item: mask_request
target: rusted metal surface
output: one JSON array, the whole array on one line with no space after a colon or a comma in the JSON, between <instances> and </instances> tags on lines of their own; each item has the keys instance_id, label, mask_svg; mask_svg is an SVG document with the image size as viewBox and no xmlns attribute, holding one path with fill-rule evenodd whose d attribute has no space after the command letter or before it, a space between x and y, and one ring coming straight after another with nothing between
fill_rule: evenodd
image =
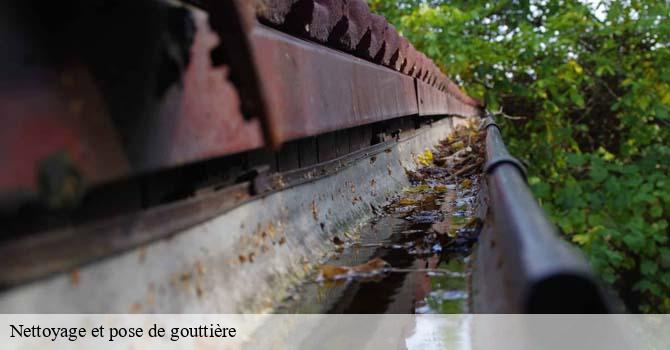
<instances>
[{"instance_id":1,"label":"rusted metal surface","mask_svg":"<svg viewBox=\"0 0 670 350\"><path fill-rule=\"evenodd\" d=\"M285 142L408 115L457 114L471 116L479 104L466 96L424 55L419 52L382 17L371 13L364 0L329 0L187 1L199 7L184 7L163 0L145 0L132 4L113 2L107 10L89 3L67 2L42 7L27 1L19 6L3 5L2 38L8 45L2 57L3 80L0 86L0 112L5 116L0 122L0 157L8 170L0 174L0 202L13 202L42 195L49 203L74 202L86 188L137 175L255 149L268 145L277 149ZM258 24L254 19L253 6L257 17L291 36ZM420 108L416 96L432 101ZM38 64L25 59L36 56Z\"/></svg>"},{"instance_id":2,"label":"rusted metal surface","mask_svg":"<svg viewBox=\"0 0 670 350\"><path fill-rule=\"evenodd\" d=\"M5 2L0 8L0 42L4 43L0 57L0 162L2 166L0 173L0 202L11 202L34 197L39 191L39 176L61 177L61 173L75 172L79 178L79 185L105 181L127 173L130 167L123 150L121 140L113 125L105 108L104 101L87 68L80 63L73 62L49 65L42 62L26 62L28 57L40 57L46 55L38 40L29 34L31 29L21 19L21 12ZM80 188L71 188L62 190L64 196L76 196ZM55 180L51 186L73 187L68 182ZM41 170L45 162L55 164Z\"/></svg>"},{"instance_id":3,"label":"rusted metal surface","mask_svg":"<svg viewBox=\"0 0 670 350\"><path fill-rule=\"evenodd\" d=\"M441 91L421 81L417 81L417 95L419 111L419 115L425 116L434 115L456 115L464 117L469 117L478 116L480 113L480 109L471 105L463 103L455 96L451 93Z\"/></svg>"},{"instance_id":4,"label":"rusted metal surface","mask_svg":"<svg viewBox=\"0 0 670 350\"><path fill-rule=\"evenodd\" d=\"M125 22L86 5L70 5L72 20L62 15L60 21L69 21L64 33L85 33L70 37L63 35L52 38L60 45L55 48L43 44L50 28L39 23L41 13L33 14L28 11L33 7L5 5L0 36L6 45L2 58L0 92L0 155L4 168L0 175L0 202L12 203L41 196L77 197L84 188L143 173L262 147L264 143L259 118L242 116L240 97L230 79L229 66L212 62L211 53L222 41L210 27L207 14L201 10L187 10L159 1L145 1L143 6L131 7L138 13ZM109 45L94 45L88 52L81 42L89 40L87 29L97 35ZM174 52L177 39L171 37L184 37L185 60ZM77 174L77 188L73 190L72 181L60 179L63 172ZM135 53L120 49L122 43L145 51ZM164 29L166 34L139 36L134 32L151 32ZM111 28L91 27L97 19L103 24L112 21ZM78 51L60 52L60 47L78 47ZM43 198L50 202L59 202L63 198ZM67 25L52 19L52 25ZM176 67L175 74L164 67ZM145 15L154 14L150 22Z\"/></svg>"},{"instance_id":5,"label":"rusted metal surface","mask_svg":"<svg viewBox=\"0 0 670 350\"><path fill-rule=\"evenodd\" d=\"M421 81L417 81L417 97L419 109L419 115L425 116L426 115L433 115L446 114L445 111L449 110L448 95L447 93L440 91L427 84L426 84Z\"/></svg>"},{"instance_id":6,"label":"rusted metal surface","mask_svg":"<svg viewBox=\"0 0 670 350\"><path fill-rule=\"evenodd\" d=\"M50 177L52 172L58 173L59 169L74 169L80 178L81 185L104 182L123 175L129 171L128 161L125 156L117 133L101 106L102 101L92 83L88 74L75 67L66 69L62 74L41 72L15 86L11 80L3 82L0 88L0 157L3 169L0 173L0 200L9 201L33 197L39 192L39 177ZM42 164L55 157L62 159L61 166L56 166L49 170L43 169ZM58 87L64 82L74 85L69 88Z\"/></svg>"},{"instance_id":7,"label":"rusted metal surface","mask_svg":"<svg viewBox=\"0 0 670 350\"><path fill-rule=\"evenodd\" d=\"M448 91L461 103L474 107L481 107L482 103L466 95L438 69L434 62L418 51L404 38L399 35L396 29L381 16L371 13L366 1L362 0L255 0L256 13L260 20L289 34L301 37L347 52L374 63L380 64L413 77L443 92Z\"/></svg>"},{"instance_id":8,"label":"rusted metal surface","mask_svg":"<svg viewBox=\"0 0 670 350\"><path fill-rule=\"evenodd\" d=\"M452 81L447 79L446 83L445 81L446 86L445 90L455 96L457 100L467 105L480 108L485 107L483 103L471 97L466 94Z\"/></svg>"},{"instance_id":9,"label":"rusted metal surface","mask_svg":"<svg viewBox=\"0 0 670 350\"><path fill-rule=\"evenodd\" d=\"M181 83L174 84L162 98L155 116L146 116L139 132L135 132L129 148L129 155L136 171L141 172L176 166L196 161L261 148L264 144L260 121L257 117L245 118L242 113L240 95L230 80L231 70L227 65L214 65L211 59L211 52L223 41L210 26L207 15L204 11L191 10L196 30L190 50L190 62L183 73Z\"/></svg>"},{"instance_id":10,"label":"rusted metal surface","mask_svg":"<svg viewBox=\"0 0 670 350\"><path fill-rule=\"evenodd\" d=\"M268 109L267 96L267 86L261 82L259 66L259 56L264 54L254 50L251 34L257 23L255 19L253 6L252 2L245 0L235 0L215 1L202 1L209 17L209 23L222 40L217 47L212 49L211 56L215 64L225 63L231 68L230 75L230 80L239 91L241 112L247 120L256 117L264 119L262 125L266 138L275 148L279 145L274 143L269 132L273 120L269 117L275 112Z\"/></svg>"},{"instance_id":11,"label":"rusted metal surface","mask_svg":"<svg viewBox=\"0 0 670 350\"><path fill-rule=\"evenodd\" d=\"M254 44L257 51L263 53L260 63L262 83L267 86L269 107L273 112L272 139L279 144L286 141L402 116L414 115L418 113L413 80L407 76L391 70L321 46L305 42L269 28L258 27L254 32Z\"/></svg>"}]
</instances>

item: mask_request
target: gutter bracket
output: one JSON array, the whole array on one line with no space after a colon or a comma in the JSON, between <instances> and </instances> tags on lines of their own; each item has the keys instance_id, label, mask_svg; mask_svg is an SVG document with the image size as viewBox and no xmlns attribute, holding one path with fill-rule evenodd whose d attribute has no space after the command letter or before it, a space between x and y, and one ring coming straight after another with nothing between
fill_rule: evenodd
<instances>
[{"instance_id":1,"label":"gutter bracket","mask_svg":"<svg viewBox=\"0 0 670 350\"><path fill-rule=\"evenodd\" d=\"M526 182L528 174L526 168L523 164L518 158L512 156L507 152L503 152L505 153L487 161L484 166L484 172L487 174L491 174L495 169L497 167L504 164L509 164L515 167L519 170L523 177ZM487 130L491 127L496 127L500 133L502 128L496 123L494 116L489 112L487 112L487 116L482 119L482 125L480 126L480 130Z\"/></svg>"},{"instance_id":2,"label":"gutter bracket","mask_svg":"<svg viewBox=\"0 0 670 350\"><path fill-rule=\"evenodd\" d=\"M494 126L499 129L498 130L502 131L499 125L497 124L495 120L491 114L489 114L484 118L482 118L481 127L480 125L480 130L487 130L489 126Z\"/></svg>"},{"instance_id":3,"label":"gutter bracket","mask_svg":"<svg viewBox=\"0 0 670 350\"><path fill-rule=\"evenodd\" d=\"M491 160L485 163L484 168L484 172L487 174L491 174L497 167L501 165L508 164L512 165L518 169L522 175L525 181L527 182L527 170L520 160L514 157L510 156L503 156L505 157L500 157Z\"/></svg>"}]
</instances>

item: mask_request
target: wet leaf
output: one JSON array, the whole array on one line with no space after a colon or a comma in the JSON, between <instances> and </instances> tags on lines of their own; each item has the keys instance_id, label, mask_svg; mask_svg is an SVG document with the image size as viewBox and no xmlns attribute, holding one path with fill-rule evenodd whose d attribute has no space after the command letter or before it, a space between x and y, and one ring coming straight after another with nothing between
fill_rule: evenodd
<instances>
[{"instance_id":1,"label":"wet leaf","mask_svg":"<svg viewBox=\"0 0 670 350\"><path fill-rule=\"evenodd\" d=\"M465 147L465 143L464 142L459 140L451 145L450 146L451 149L455 151L459 151L463 149Z\"/></svg>"},{"instance_id":2,"label":"wet leaf","mask_svg":"<svg viewBox=\"0 0 670 350\"><path fill-rule=\"evenodd\" d=\"M483 225L483 224L482 220L478 217L475 216L475 217L470 218L468 222L463 226L466 228L473 229L478 228Z\"/></svg>"},{"instance_id":3,"label":"wet leaf","mask_svg":"<svg viewBox=\"0 0 670 350\"><path fill-rule=\"evenodd\" d=\"M415 171L407 170L406 173L409 180L414 181L422 181L426 178L420 173Z\"/></svg>"},{"instance_id":4,"label":"wet leaf","mask_svg":"<svg viewBox=\"0 0 670 350\"><path fill-rule=\"evenodd\" d=\"M346 277L346 276L350 271L350 267L344 267L332 265L324 265L320 267L319 274L316 280L334 280Z\"/></svg>"},{"instance_id":5,"label":"wet leaf","mask_svg":"<svg viewBox=\"0 0 670 350\"><path fill-rule=\"evenodd\" d=\"M434 158L433 163L437 166L445 166L447 161L447 158L445 157Z\"/></svg>"},{"instance_id":6,"label":"wet leaf","mask_svg":"<svg viewBox=\"0 0 670 350\"><path fill-rule=\"evenodd\" d=\"M425 184L419 184L421 185L414 186L409 188L405 190L405 192L410 193L418 193L425 192L431 189L431 188L429 185Z\"/></svg>"},{"instance_id":7,"label":"wet leaf","mask_svg":"<svg viewBox=\"0 0 670 350\"><path fill-rule=\"evenodd\" d=\"M399 205L404 206L416 205L420 202L416 199L412 198L403 198L398 201L398 203Z\"/></svg>"},{"instance_id":8,"label":"wet leaf","mask_svg":"<svg viewBox=\"0 0 670 350\"><path fill-rule=\"evenodd\" d=\"M364 264L358 265L352 267L331 265L321 265L317 279L319 281L338 280L347 278L358 277L366 278L383 273L387 269L391 267L389 263L380 258L375 258Z\"/></svg>"},{"instance_id":9,"label":"wet leaf","mask_svg":"<svg viewBox=\"0 0 670 350\"><path fill-rule=\"evenodd\" d=\"M352 267L353 271L359 273L374 273L381 272L381 270L391 267L389 263L380 258L374 258L366 263Z\"/></svg>"}]
</instances>

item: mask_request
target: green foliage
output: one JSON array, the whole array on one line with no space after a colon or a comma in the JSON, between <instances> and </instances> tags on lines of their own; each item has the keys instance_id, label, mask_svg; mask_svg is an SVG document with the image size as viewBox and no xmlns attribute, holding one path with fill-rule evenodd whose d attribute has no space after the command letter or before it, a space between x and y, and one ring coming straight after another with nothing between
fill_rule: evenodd
<instances>
[{"instance_id":1,"label":"green foliage","mask_svg":"<svg viewBox=\"0 0 670 350\"><path fill-rule=\"evenodd\" d=\"M503 129L510 150L530 164L530 183L537 197L568 239L581 247L604 280L614 285L629 306L645 312L670 312L670 171L670 37L669 4L663 0L592 1L588 3L572 0L498 1L370 0L371 9L384 15L419 49L435 60L442 69L464 87L470 95L483 99L491 111L503 107L505 114L526 117L521 120L505 120Z\"/></svg>"}]
</instances>

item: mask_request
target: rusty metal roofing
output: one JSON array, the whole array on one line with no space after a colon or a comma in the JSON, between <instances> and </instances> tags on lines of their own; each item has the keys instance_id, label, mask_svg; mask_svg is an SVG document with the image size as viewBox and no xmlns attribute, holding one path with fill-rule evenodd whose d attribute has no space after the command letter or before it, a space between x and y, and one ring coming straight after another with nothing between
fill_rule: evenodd
<instances>
[{"instance_id":1,"label":"rusty metal roofing","mask_svg":"<svg viewBox=\"0 0 670 350\"><path fill-rule=\"evenodd\" d=\"M481 107L482 103L467 95L440 70L433 61L420 52L405 38L398 33L395 27L382 16L372 13L365 0L255 0L256 14L260 21L292 35L302 37L336 49L344 51L371 62L382 65L418 79L442 91L450 93L460 101L471 106Z\"/></svg>"}]
</instances>

